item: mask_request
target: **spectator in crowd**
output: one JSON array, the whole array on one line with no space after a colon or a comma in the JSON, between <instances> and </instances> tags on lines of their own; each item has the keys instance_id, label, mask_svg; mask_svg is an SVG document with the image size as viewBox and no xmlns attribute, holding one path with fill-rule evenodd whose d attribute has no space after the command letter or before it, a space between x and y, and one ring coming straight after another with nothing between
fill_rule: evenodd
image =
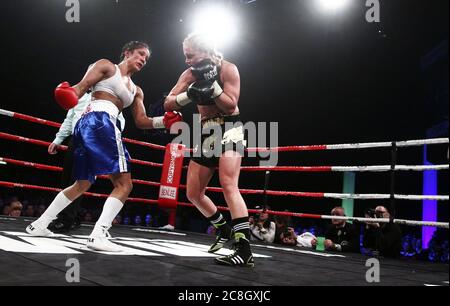
<instances>
[{"instance_id":1,"label":"spectator in crowd","mask_svg":"<svg viewBox=\"0 0 450 306\"><path fill-rule=\"evenodd\" d=\"M39 217L45 212L46 208L47 208L45 204L39 204L36 209L35 212L35 216L38 217Z\"/></svg>"},{"instance_id":2,"label":"spectator in crowd","mask_svg":"<svg viewBox=\"0 0 450 306\"><path fill-rule=\"evenodd\" d=\"M9 209L8 216L13 217L18 217L22 215L22 211L23 207L22 203L18 200L14 199L9 205Z\"/></svg>"},{"instance_id":3,"label":"spectator in crowd","mask_svg":"<svg viewBox=\"0 0 450 306\"><path fill-rule=\"evenodd\" d=\"M281 244L289 246L294 246L306 248L315 248L316 242L317 244L317 237L312 233L308 231L306 231L298 235L292 227L287 227L285 231L280 234L280 236Z\"/></svg>"},{"instance_id":4,"label":"spectator in crowd","mask_svg":"<svg viewBox=\"0 0 450 306\"><path fill-rule=\"evenodd\" d=\"M416 241L415 237L411 234L409 234L403 237L402 238L402 248L400 253L402 257L406 257L410 258L414 257L420 253L416 252Z\"/></svg>"},{"instance_id":5,"label":"spectator in crowd","mask_svg":"<svg viewBox=\"0 0 450 306\"><path fill-rule=\"evenodd\" d=\"M442 229L439 229L434 232L433 236L428 245L428 252L427 259L432 262L441 262L448 263L449 258L448 235L448 230L446 231Z\"/></svg>"},{"instance_id":6,"label":"spectator in crowd","mask_svg":"<svg viewBox=\"0 0 450 306\"><path fill-rule=\"evenodd\" d=\"M287 233L290 222L290 217L286 216L281 216L279 215L275 217L275 221L276 229L274 241L275 244L283 244L283 239L282 234L286 232Z\"/></svg>"},{"instance_id":7,"label":"spectator in crowd","mask_svg":"<svg viewBox=\"0 0 450 306\"><path fill-rule=\"evenodd\" d=\"M134 225L140 226L142 223L142 219L140 215L136 215L134 219Z\"/></svg>"},{"instance_id":8,"label":"spectator in crowd","mask_svg":"<svg viewBox=\"0 0 450 306\"><path fill-rule=\"evenodd\" d=\"M327 251L348 252L359 252L359 236L353 225L349 223L345 220L337 219L332 219L332 223L325 235L325 239L324 246ZM331 212L331 216L345 217L345 211L343 207L335 207ZM315 246L316 240L313 240L313 246Z\"/></svg>"},{"instance_id":9,"label":"spectator in crowd","mask_svg":"<svg viewBox=\"0 0 450 306\"><path fill-rule=\"evenodd\" d=\"M6 198L6 200L3 200L1 201L3 205L1 208L2 208L2 210L1 214L5 216L9 216L11 209L11 208L10 204L15 201L18 201L18 198L14 196L12 197Z\"/></svg>"},{"instance_id":10,"label":"spectator in crowd","mask_svg":"<svg viewBox=\"0 0 450 306\"><path fill-rule=\"evenodd\" d=\"M123 225L130 225L130 217L129 216L125 216L123 219Z\"/></svg>"},{"instance_id":11,"label":"spectator in crowd","mask_svg":"<svg viewBox=\"0 0 450 306\"><path fill-rule=\"evenodd\" d=\"M94 219L92 213L90 211L86 211L83 217L83 222L85 222L89 223L93 222Z\"/></svg>"},{"instance_id":12,"label":"spectator in crowd","mask_svg":"<svg viewBox=\"0 0 450 306\"><path fill-rule=\"evenodd\" d=\"M35 207L33 205L29 204L28 205L27 204L24 212L23 215L26 217L34 217L35 213Z\"/></svg>"},{"instance_id":13,"label":"spectator in crowd","mask_svg":"<svg viewBox=\"0 0 450 306\"><path fill-rule=\"evenodd\" d=\"M281 244L291 246L296 246L297 244L297 236L293 228L291 227L287 227L280 235Z\"/></svg>"},{"instance_id":14,"label":"spectator in crowd","mask_svg":"<svg viewBox=\"0 0 450 306\"><path fill-rule=\"evenodd\" d=\"M392 222L388 223L379 223L375 221L367 222L366 221L363 232L363 245L366 250L369 250L368 254L379 255L386 257L396 258L400 256L400 252L402 247L401 242L402 235L400 227ZM382 206L378 206L373 210L366 211L366 217L382 219L382 218L389 219L392 217L386 207Z\"/></svg>"},{"instance_id":15,"label":"spectator in crowd","mask_svg":"<svg viewBox=\"0 0 450 306\"><path fill-rule=\"evenodd\" d=\"M262 241L270 243L274 243L276 231L276 226L275 222L271 221L269 215L265 210L259 214L249 217L250 229L250 235L251 241Z\"/></svg>"},{"instance_id":16,"label":"spectator in crowd","mask_svg":"<svg viewBox=\"0 0 450 306\"><path fill-rule=\"evenodd\" d=\"M153 218L151 214L147 214L145 217L145 226L148 227L152 227L153 223Z\"/></svg>"},{"instance_id":17,"label":"spectator in crowd","mask_svg":"<svg viewBox=\"0 0 450 306\"><path fill-rule=\"evenodd\" d=\"M2 209L2 215L7 216L9 215L10 210L10 206L7 204L5 204Z\"/></svg>"}]
</instances>

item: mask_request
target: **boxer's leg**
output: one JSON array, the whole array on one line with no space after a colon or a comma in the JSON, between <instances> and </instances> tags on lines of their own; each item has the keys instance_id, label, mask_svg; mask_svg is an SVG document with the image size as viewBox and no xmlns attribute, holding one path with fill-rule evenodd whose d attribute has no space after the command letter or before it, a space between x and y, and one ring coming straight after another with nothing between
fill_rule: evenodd
<instances>
[{"instance_id":1,"label":"boxer's leg","mask_svg":"<svg viewBox=\"0 0 450 306\"><path fill-rule=\"evenodd\" d=\"M231 232L231 228L227 223L222 214L218 210L210 198L205 195L205 190L213 175L215 170L206 166L206 160L204 165L200 165L201 159L196 159L196 161L191 161L189 165L187 180L187 196L190 202L194 204L197 208L211 223L217 230L216 240L211 246L208 252L214 253L221 249L226 242L230 240Z\"/></svg>"},{"instance_id":2,"label":"boxer's leg","mask_svg":"<svg viewBox=\"0 0 450 306\"><path fill-rule=\"evenodd\" d=\"M52 222L49 226L48 229L56 233L65 233L71 230L80 224L81 221L79 216L79 212L81 208L81 203L83 199L83 195L82 195L71 203L71 204L58 214L57 219ZM68 144L68 149L64 155L63 170L61 178L61 184L63 187L68 186L74 183L73 175L74 159L73 153L74 149L73 139L71 139Z\"/></svg>"},{"instance_id":3,"label":"boxer's leg","mask_svg":"<svg viewBox=\"0 0 450 306\"><path fill-rule=\"evenodd\" d=\"M228 256L216 258L216 263L225 265L236 266L246 266L253 267L254 263L249 241L250 241L250 236L248 210L239 190L238 185L242 156L237 152L233 151L227 151L220 157L219 168L219 176L225 199L232 215L232 223L236 248L234 253Z\"/></svg>"},{"instance_id":4,"label":"boxer's leg","mask_svg":"<svg viewBox=\"0 0 450 306\"><path fill-rule=\"evenodd\" d=\"M83 180L78 180L71 186L60 192L55 198L50 205L38 220L29 225L26 229L27 233L34 236L49 236L53 234L52 232L47 229L48 226L52 220L56 219L57 215L71 203L79 197L91 187L91 182Z\"/></svg>"},{"instance_id":5,"label":"boxer's leg","mask_svg":"<svg viewBox=\"0 0 450 306\"><path fill-rule=\"evenodd\" d=\"M110 179L114 186L114 188L104 205L103 210L88 240L87 246L92 249L103 251L116 252L123 251L120 247L108 240L110 237L108 231L111 226L114 219L123 207L132 189L131 173L122 173L110 175Z\"/></svg>"}]
</instances>

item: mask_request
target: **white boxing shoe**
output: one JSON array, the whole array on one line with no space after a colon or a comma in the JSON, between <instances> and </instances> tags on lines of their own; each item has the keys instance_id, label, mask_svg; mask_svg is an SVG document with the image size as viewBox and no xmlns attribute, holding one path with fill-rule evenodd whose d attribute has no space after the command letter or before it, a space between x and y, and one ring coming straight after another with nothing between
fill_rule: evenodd
<instances>
[{"instance_id":1,"label":"white boxing shoe","mask_svg":"<svg viewBox=\"0 0 450 306\"><path fill-rule=\"evenodd\" d=\"M87 248L98 251L113 252L122 252L124 251L122 247L109 241L111 237L108 231L108 227L101 226L97 227L96 225L93 232L89 238L87 244L86 243Z\"/></svg>"},{"instance_id":2,"label":"white boxing shoe","mask_svg":"<svg viewBox=\"0 0 450 306\"><path fill-rule=\"evenodd\" d=\"M87 246L90 249L97 251L112 252L123 252L123 248L120 247L120 246L109 241L109 239L105 237L92 237L88 238Z\"/></svg>"},{"instance_id":3,"label":"white boxing shoe","mask_svg":"<svg viewBox=\"0 0 450 306\"><path fill-rule=\"evenodd\" d=\"M26 232L32 236L41 237L51 237L55 235L54 233L47 229L49 223L48 220L44 220L40 218L26 227Z\"/></svg>"}]
</instances>

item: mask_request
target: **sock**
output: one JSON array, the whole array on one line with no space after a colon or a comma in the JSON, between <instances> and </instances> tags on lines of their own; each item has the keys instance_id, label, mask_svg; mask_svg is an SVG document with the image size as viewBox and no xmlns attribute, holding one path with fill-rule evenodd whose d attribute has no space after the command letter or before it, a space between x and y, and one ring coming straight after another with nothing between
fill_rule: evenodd
<instances>
[{"instance_id":1,"label":"sock","mask_svg":"<svg viewBox=\"0 0 450 306\"><path fill-rule=\"evenodd\" d=\"M233 219L232 222L234 233L234 237L237 242L244 237L247 241L250 241L250 239L249 218L247 217L242 217L244 218Z\"/></svg>"},{"instance_id":2,"label":"sock","mask_svg":"<svg viewBox=\"0 0 450 306\"><path fill-rule=\"evenodd\" d=\"M66 197L62 191L54 198L54 199L47 209L46 210L39 219L43 224L44 225L48 226L52 220L56 219L58 214L68 206L72 201Z\"/></svg>"},{"instance_id":3,"label":"sock","mask_svg":"<svg viewBox=\"0 0 450 306\"><path fill-rule=\"evenodd\" d=\"M223 216L219 211L216 211L216 213L208 219L213 226L218 230L219 230L218 236L223 237L230 238L231 234L231 228L226 221Z\"/></svg>"},{"instance_id":4,"label":"sock","mask_svg":"<svg viewBox=\"0 0 450 306\"><path fill-rule=\"evenodd\" d=\"M118 214L123 207L124 205L121 201L115 198L111 197L109 197L105 202L102 213L101 214L97 222L96 223L94 228L93 233L99 231L102 227L108 229L110 228L114 219Z\"/></svg>"},{"instance_id":5,"label":"sock","mask_svg":"<svg viewBox=\"0 0 450 306\"><path fill-rule=\"evenodd\" d=\"M218 211L216 211L216 213L212 216L208 218L208 219L213 226L217 229L218 229L223 226L227 224L227 223L222 214Z\"/></svg>"}]
</instances>

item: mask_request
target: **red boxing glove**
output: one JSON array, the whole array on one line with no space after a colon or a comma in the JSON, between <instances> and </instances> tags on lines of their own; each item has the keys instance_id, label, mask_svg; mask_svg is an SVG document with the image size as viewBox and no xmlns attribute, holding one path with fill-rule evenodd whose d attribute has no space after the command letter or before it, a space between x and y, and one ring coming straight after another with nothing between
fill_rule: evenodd
<instances>
[{"instance_id":1,"label":"red boxing glove","mask_svg":"<svg viewBox=\"0 0 450 306\"><path fill-rule=\"evenodd\" d=\"M174 111L172 112L167 112L165 113L163 121L165 128L170 130L171 126L174 124L183 120L182 114L178 112Z\"/></svg>"},{"instance_id":2,"label":"red boxing glove","mask_svg":"<svg viewBox=\"0 0 450 306\"><path fill-rule=\"evenodd\" d=\"M174 112L166 112L164 116L158 117L154 117L153 120L153 128L157 129L161 129L165 128L170 130L171 126L177 122L182 121L183 119L181 113L173 111Z\"/></svg>"},{"instance_id":3,"label":"red boxing glove","mask_svg":"<svg viewBox=\"0 0 450 306\"><path fill-rule=\"evenodd\" d=\"M78 97L74 88L70 86L71 85L67 82L63 82L56 87L54 95L55 95L55 99L57 102L63 109L68 110L74 107L78 104Z\"/></svg>"}]
</instances>

